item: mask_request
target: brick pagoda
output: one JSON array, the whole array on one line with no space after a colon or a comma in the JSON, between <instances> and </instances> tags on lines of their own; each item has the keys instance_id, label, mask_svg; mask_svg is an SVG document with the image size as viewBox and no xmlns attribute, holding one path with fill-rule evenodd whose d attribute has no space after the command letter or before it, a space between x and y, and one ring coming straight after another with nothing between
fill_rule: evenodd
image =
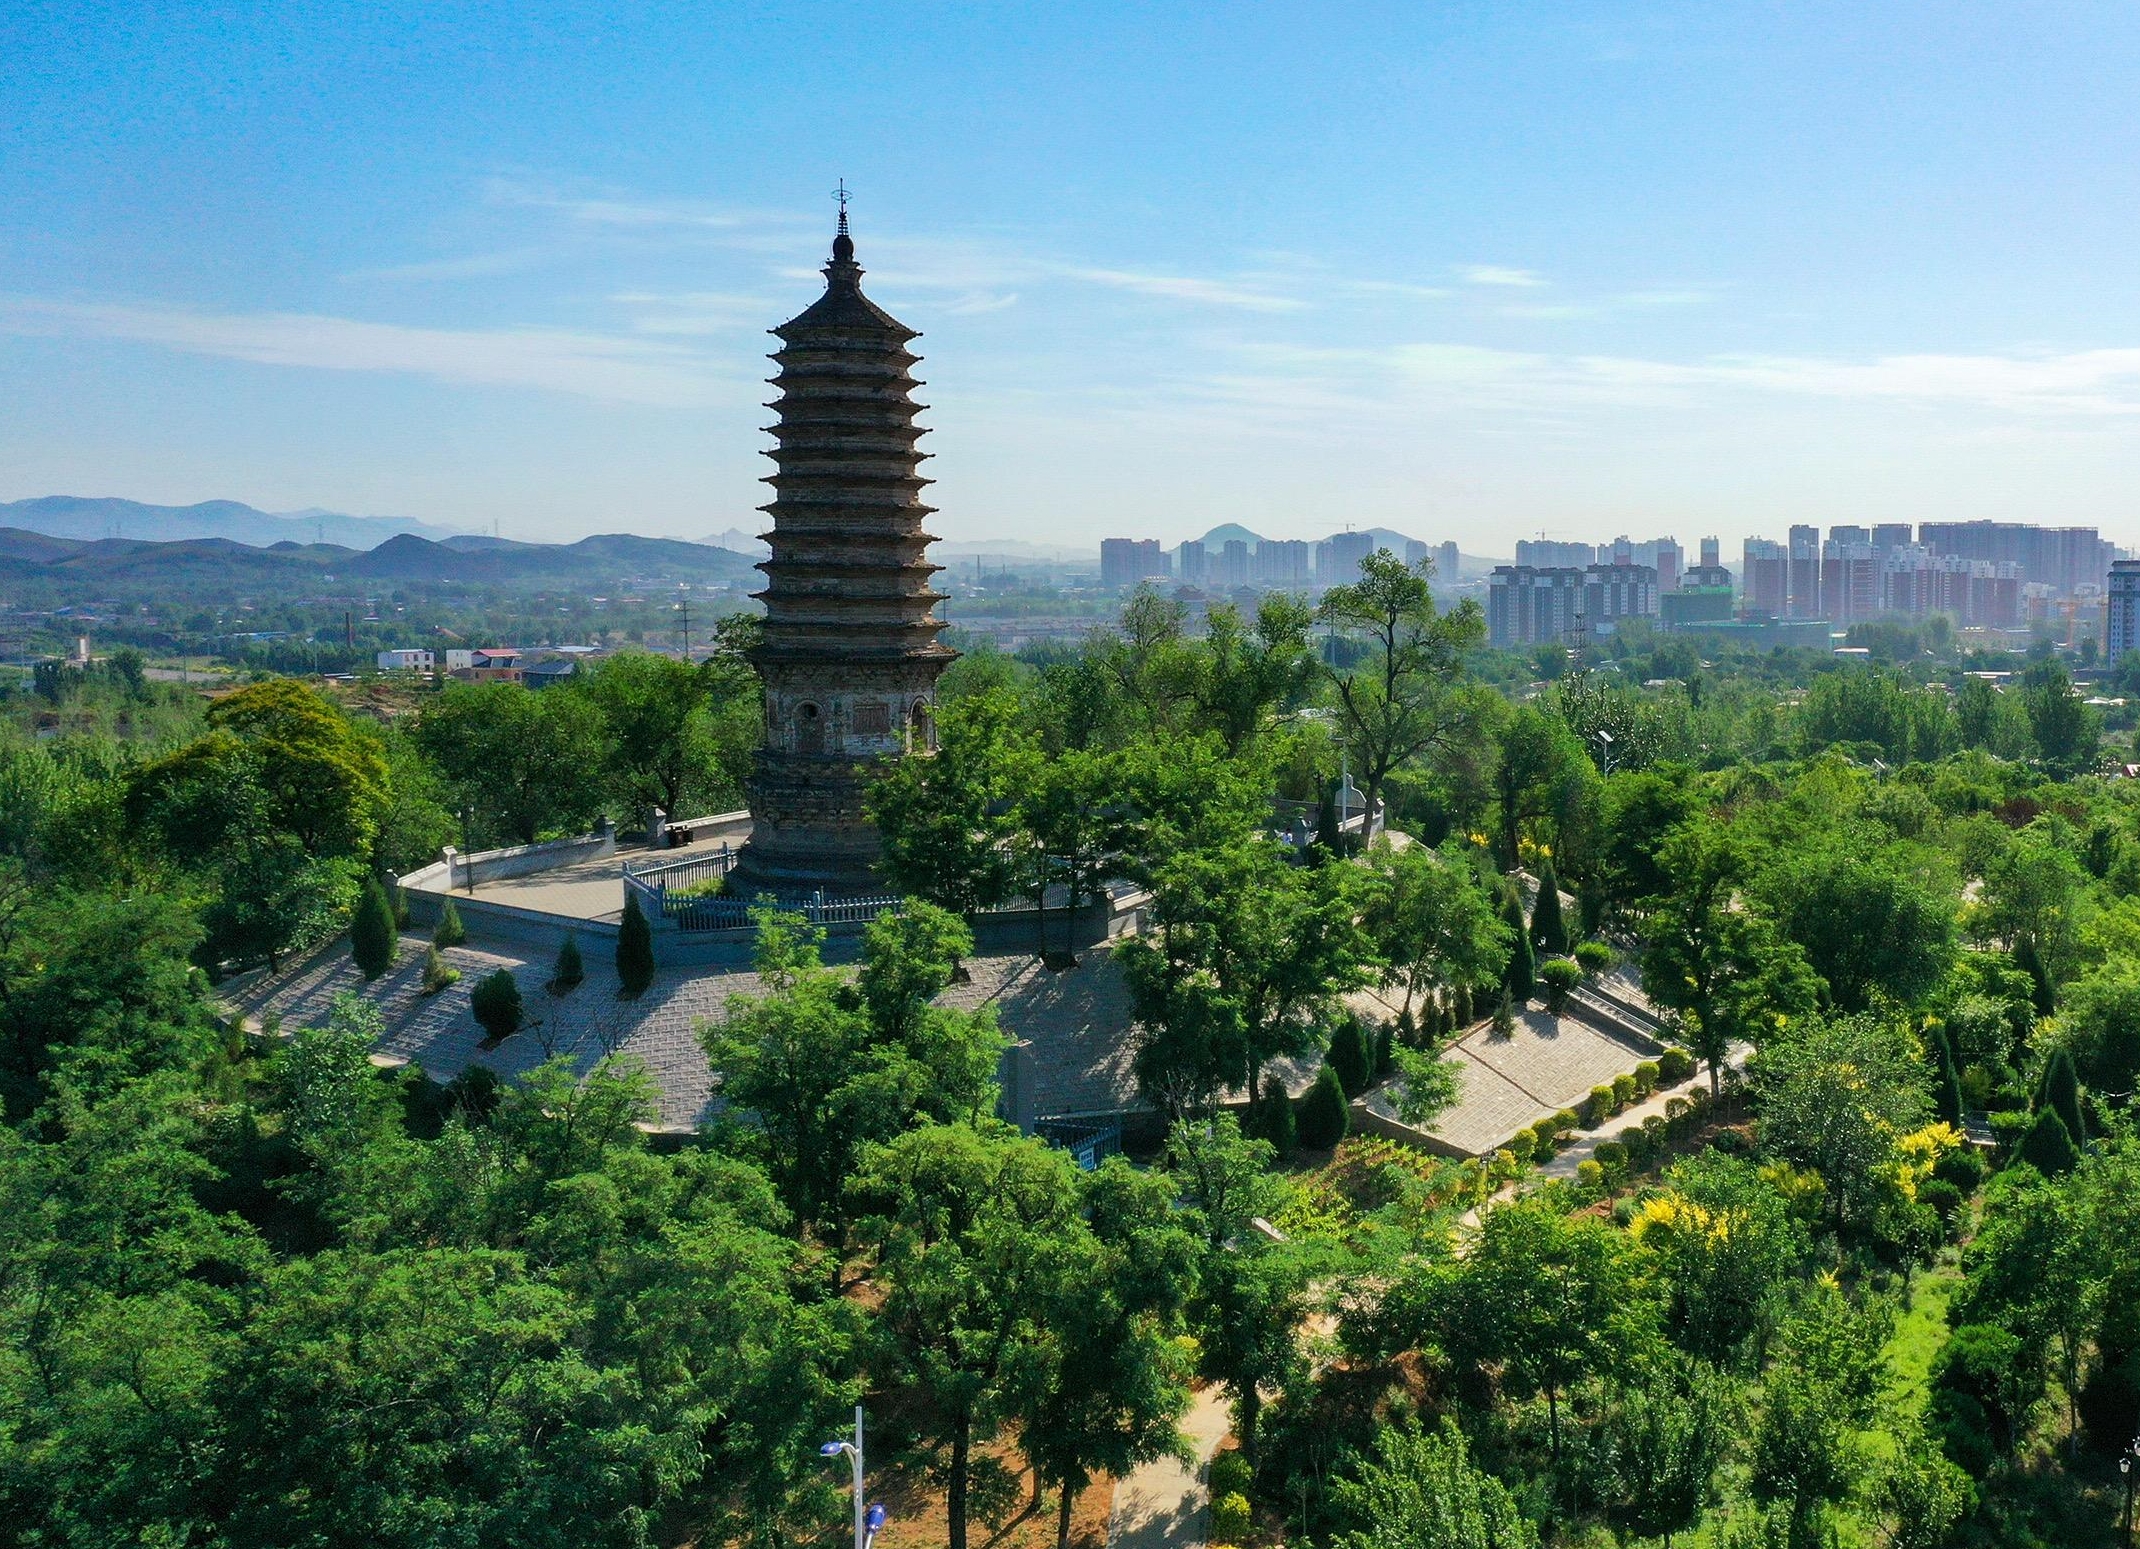
<instances>
[{"instance_id":1,"label":"brick pagoda","mask_svg":"<svg viewBox=\"0 0 2140 1549\"><path fill-rule=\"evenodd\" d=\"M935 680L956 653L939 642L932 577L941 568L927 562L921 461L910 342L919 336L864 297L843 203L822 298L776 330L777 389L773 486L765 572L763 638L753 657L764 686L765 735L747 787L754 828L731 880L731 892L840 896L884 891L872 870L880 844L861 802L869 761L933 749Z\"/></svg>"}]
</instances>

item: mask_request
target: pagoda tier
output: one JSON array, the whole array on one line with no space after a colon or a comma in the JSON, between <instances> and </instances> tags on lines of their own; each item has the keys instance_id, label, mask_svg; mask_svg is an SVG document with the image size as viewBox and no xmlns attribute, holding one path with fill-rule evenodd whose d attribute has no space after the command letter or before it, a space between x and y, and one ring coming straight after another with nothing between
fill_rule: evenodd
<instances>
[{"instance_id":1,"label":"pagoda tier","mask_svg":"<svg viewBox=\"0 0 2140 1549\"><path fill-rule=\"evenodd\" d=\"M880 845L861 801L870 762L933 749L935 680L955 653L940 643L933 578L942 567L928 563L922 464L912 370L919 359L905 347L918 336L864 297L843 213L826 275L826 294L777 330L775 426L767 543L764 634L752 658L765 687L765 734L748 786L754 827L731 884L740 893L853 895L883 890L872 870Z\"/></svg>"}]
</instances>

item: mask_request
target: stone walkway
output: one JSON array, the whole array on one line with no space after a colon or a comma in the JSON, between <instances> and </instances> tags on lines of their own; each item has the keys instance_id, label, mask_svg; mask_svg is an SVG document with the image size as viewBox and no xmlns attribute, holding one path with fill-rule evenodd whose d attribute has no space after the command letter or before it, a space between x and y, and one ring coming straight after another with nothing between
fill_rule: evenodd
<instances>
[{"instance_id":1,"label":"stone walkway","mask_svg":"<svg viewBox=\"0 0 2140 1549\"><path fill-rule=\"evenodd\" d=\"M1208 1533L1208 1493L1205 1470L1231 1426L1231 1410L1223 1388L1215 1384L1196 1393L1180 1427L1196 1458L1194 1467L1185 1467L1177 1458L1164 1458L1141 1466L1116 1484L1107 1536L1108 1549L1180 1549L1205 1543Z\"/></svg>"}]
</instances>

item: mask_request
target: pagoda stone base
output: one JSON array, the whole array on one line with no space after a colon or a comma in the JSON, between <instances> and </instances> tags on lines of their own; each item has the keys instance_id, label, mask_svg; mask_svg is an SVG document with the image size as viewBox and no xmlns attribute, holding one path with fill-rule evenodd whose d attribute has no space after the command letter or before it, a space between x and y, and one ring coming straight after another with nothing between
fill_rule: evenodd
<instances>
[{"instance_id":1,"label":"pagoda stone base","mask_svg":"<svg viewBox=\"0 0 2140 1549\"><path fill-rule=\"evenodd\" d=\"M839 756L794 755L761 749L747 787L754 829L727 881L729 894L746 897L766 892L791 901L821 892L828 898L883 894L887 886L874 869L882 849L880 839L863 806L863 773L850 759Z\"/></svg>"}]
</instances>

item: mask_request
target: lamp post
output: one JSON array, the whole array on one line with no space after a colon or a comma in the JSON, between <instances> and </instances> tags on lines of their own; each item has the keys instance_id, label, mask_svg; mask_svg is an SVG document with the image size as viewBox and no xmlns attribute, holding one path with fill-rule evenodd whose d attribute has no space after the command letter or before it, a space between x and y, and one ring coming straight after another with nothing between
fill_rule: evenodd
<instances>
[{"instance_id":1,"label":"lamp post","mask_svg":"<svg viewBox=\"0 0 2140 1549\"><path fill-rule=\"evenodd\" d=\"M854 1549L869 1549L888 1516L882 1503L865 1504L864 1483L864 1451L863 1408L859 1403L856 1409L853 1439L832 1441L820 1445L820 1455L829 1458L847 1454L852 1466L852 1501L854 1524Z\"/></svg>"},{"instance_id":2,"label":"lamp post","mask_svg":"<svg viewBox=\"0 0 2140 1549\"><path fill-rule=\"evenodd\" d=\"M2135 1459L2140 1457L2140 1434L2136 1434L2135 1438L2121 1454L2118 1461L2119 1470L2124 1488L2124 1502L2121 1524L2122 1535L2129 1549L2132 1543L2134 1491L2133 1470Z\"/></svg>"}]
</instances>

